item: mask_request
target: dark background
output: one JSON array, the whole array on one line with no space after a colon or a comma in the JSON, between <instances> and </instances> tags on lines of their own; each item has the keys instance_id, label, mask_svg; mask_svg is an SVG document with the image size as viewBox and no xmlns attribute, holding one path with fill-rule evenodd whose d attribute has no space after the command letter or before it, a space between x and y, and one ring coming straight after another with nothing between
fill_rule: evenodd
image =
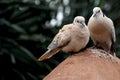
<instances>
[{"instance_id":1,"label":"dark background","mask_svg":"<svg viewBox=\"0 0 120 80\"><path fill-rule=\"evenodd\" d=\"M55 35L62 26L66 24L72 23L72 22L74 18L75 17L79 15L84 16L86 20L86 25L92 13L92 9L96 6L97 6L101 7L104 13L113 20L115 26L116 32L117 41L116 44L116 53L119 58L120 56L120 37L119 39L120 33L120 1L118 0L0 0L0 80L40 80L45 76L52 70L62 61L68 56L68 54L64 54L61 50L60 52L49 59L41 62L37 61L37 58L41 56L47 49L47 47L52 40ZM89 47L93 45L91 40L87 47Z\"/></svg>"}]
</instances>

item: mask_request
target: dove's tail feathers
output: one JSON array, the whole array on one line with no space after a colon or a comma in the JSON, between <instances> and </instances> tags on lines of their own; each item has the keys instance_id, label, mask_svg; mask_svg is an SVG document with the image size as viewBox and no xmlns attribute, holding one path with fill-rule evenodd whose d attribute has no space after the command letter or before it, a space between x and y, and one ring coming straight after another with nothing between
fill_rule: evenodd
<instances>
[{"instance_id":1,"label":"dove's tail feathers","mask_svg":"<svg viewBox=\"0 0 120 80\"><path fill-rule=\"evenodd\" d=\"M110 51L113 56L116 56L116 52L115 54L116 48L115 50L115 45L116 44L112 43Z\"/></svg>"},{"instance_id":2,"label":"dove's tail feathers","mask_svg":"<svg viewBox=\"0 0 120 80\"><path fill-rule=\"evenodd\" d=\"M37 59L40 61L42 61L48 59L61 50L58 48L55 49L51 50L50 49L43 54L40 58Z\"/></svg>"}]
</instances>

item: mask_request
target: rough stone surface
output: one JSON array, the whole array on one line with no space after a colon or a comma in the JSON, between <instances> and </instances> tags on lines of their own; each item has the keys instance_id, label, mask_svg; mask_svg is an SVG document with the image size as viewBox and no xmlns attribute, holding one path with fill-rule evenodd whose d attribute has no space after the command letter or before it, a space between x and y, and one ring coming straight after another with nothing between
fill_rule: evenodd
<instances>
[{"instance_id":1,"label":"rough stone surface","mask_svg":"<svg viewBox=\"0 0 120 80\"><path fill-rule=\"evenodd\" d=\"M116 57L114 57L110 55L106 54L106 52L102 50L96 49L89 49L91 48L87 49L86 50L76 54L74 54L70 56L61 63L52 71L42 80L120 80L120 60Z\"/></svg>"}]
</instances>

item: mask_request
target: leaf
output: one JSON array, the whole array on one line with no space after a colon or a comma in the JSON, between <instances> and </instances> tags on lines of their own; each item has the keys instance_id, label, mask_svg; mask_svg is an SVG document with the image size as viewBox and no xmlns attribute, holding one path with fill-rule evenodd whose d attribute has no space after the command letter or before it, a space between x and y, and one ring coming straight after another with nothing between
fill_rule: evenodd
<instances>
[{"instance_id":1,"label":"leaf","mask_svg":"<svg viewBox=\"0 0 120 80\"><path fill-rule=\"evenodd\" d=\"M26 33L24 29L19 26L15 24L11 24L11 23L4 19L0 19L0 21L6 25L10 28L19 33Z\"/></svg>"}]
</instances>

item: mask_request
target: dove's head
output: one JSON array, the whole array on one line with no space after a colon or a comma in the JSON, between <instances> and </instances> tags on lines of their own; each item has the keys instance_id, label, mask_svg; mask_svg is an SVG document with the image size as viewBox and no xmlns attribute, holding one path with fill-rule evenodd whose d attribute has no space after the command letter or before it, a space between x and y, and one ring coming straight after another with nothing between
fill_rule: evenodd
<instances>
[{"instance_id":1,"label":"dove's head","mask_svg":"<svg viewBox=\"0 0 120 80\"><path fill-rule=\"evenodd\" d=\"M74 18L73 24L78 26L79 27L85 27L86 26L85 22L85 18L81 16L78 16Z\"/></svg>"},{"instance_id":2,"label":"dove's head","mask_svg":"<svg viewBox=\"0 0 120 80\"><path fill-rule=\"evenodd\" d=\"M100 7L95 7L93 10L93 17L100 16L98 15L103 15L103 13Z\"/></svg>"}]
</instances>

